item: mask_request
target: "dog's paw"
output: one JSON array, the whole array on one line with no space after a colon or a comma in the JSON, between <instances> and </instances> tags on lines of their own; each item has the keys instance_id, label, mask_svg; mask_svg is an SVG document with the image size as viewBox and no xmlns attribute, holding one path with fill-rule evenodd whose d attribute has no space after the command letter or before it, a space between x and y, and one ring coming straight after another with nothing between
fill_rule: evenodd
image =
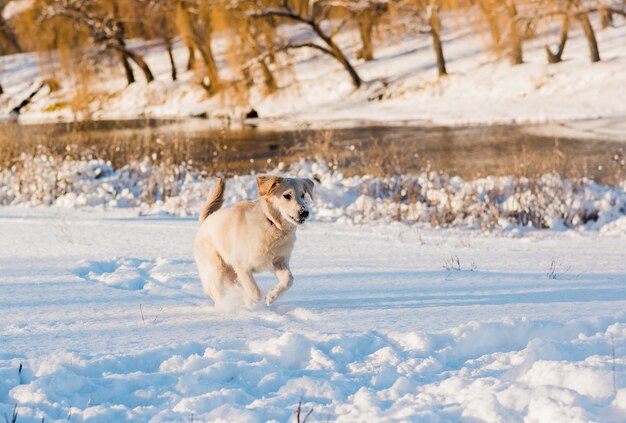
<instances>
[{"instance_id":1,"label":"dog's paw","mask_svg":"<svg viewBox=\"0 0 626 423\"><path fill-rule=\"evenodd\" d=\"M268 293L265 298L265 303L268 307L269 306L276 300L276 295L271 293Z\"/></svg>"},{"instance_id":2,"label":"dog's paw","mask_svg":"<svg viewBox=\"0 0 626 423\"><path fill-rule=\"evenodd\" d=\"M262 301L262 295L260 291L254 295L246 295L243 299L244 306L249 309L256 309L262 304L261 299Z\"/></svg>"},{"instance_id":3,"label":"dog's paw","mask_svg":"<svg viewBox=\"0 0 626 423\"><path fill-rule=\"evenodd\" d=\"M244 297L243 302L244 307L251 310L251 309L255 309L258 305L260 301L257 299L249 298L245 298Z\"/></svg>"}]
</instances>

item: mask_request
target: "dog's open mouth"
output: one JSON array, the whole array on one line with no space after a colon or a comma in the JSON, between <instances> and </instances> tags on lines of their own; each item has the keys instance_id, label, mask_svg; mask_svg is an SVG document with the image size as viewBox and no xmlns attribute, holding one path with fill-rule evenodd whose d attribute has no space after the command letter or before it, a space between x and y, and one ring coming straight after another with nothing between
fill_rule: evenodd
<instances>
[{"instance_id":1,"label":"dog's open mouth","mask_svg":"<svg viewBox=\"0 0 626 423\"><path fill-rule=\"evenodd\" d=\"M305 216L298 217L294 217L290 215L288 215L289 219L295 224L302 224L305 222L306 218Z\"/></svg>"}]
</instances>

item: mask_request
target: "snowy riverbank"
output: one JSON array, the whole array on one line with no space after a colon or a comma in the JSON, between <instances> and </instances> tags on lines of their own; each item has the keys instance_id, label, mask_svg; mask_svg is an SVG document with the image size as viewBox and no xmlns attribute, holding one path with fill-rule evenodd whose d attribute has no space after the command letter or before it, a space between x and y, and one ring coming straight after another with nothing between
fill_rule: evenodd
<instances>
[{"instance_id":1,"label":"snowy riverbank","mask_svg":"<svg viewBox=\"0 0 626 423\"><path fill-rule=\"evenodd\" d=\"M498 58L485 50L482 37L471 31L449 26L444 32L444 47L448 60L449 77L437 80L428 34L410 34L403 37L390 36L376 47L376 60L369 62L356 62L357 69L366 82L360 90L354 91L344 70L326 56L302 50L293 57L294 65L289 72L276 72L280 89L267 98L254 88L246 104L234 103L230 96L206 97L205 93L194 81L194 72L185 71L186 49L178 43L173 54L181 71L177 82L169 80L169 62L164 48L156 43L139 46L156 77L154 83L137 82L127 87L120 69L102 69L103 79L93 81L90 94L95 100L76 113L70 108L75 89L65 83L54 93L45 87L19 117L22 122L34 122L80 118L109 119L144 117L186 117L203 114L211 118L240 118L251 108L256 109L267 125L296 127L302 124L324 126L343 121L395 122L407 121L447 125L456 124L549 122L605 118L609 120L626 116L626 103L622 100L626 94L626 54L623 41L626 37L626 22L616 15L614 27L596 31L603 61L593 64L589 63L586 42L578 25L572 28L563 63L546 64L544 44L556 41L558 28L547 28L543 35L524 44L526 64L511 66L505 58ZM0 98L0 115L6 116L43 79L58 71L54 55L24 54L0 57L0 80L6 92ZM229 74L226 42L218 37L214 45L220 66ZM353 33L340 34L340 42L353 56L358 47Z\"/></svg>"}]
</instances>

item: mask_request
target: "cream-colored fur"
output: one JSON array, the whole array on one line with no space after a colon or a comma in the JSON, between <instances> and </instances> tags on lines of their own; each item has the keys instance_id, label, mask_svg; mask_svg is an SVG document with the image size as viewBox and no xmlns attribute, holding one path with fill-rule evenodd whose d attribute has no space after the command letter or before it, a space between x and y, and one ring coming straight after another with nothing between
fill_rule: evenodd
<instances>
[{"instance_id":1,"label":"cream-colored fur","mask_svg":"<svg viewBox=\"0 0 626 423\"><path fill-rule=\"evenodd\" d=\"M204 289L217 304L223 299L226 289L237 283L242 286L247 304L256 304L261 298L261 292L256 283L253 275L258 272L271 271L277 276L277 284L265 295L265 302L268 306L284 293L293 284L293 277L289 265L290 256L295 242L296 226L304 222L308 216L307 201L312 195L314 184L310 179L283 178L272 176L261 176L256 179L260 197L257 201L241 202L228 209L220 209L223 199L224 181L220 180L200 216L201 225L196 236L194 254L199 273Z\"/></svg>"}]
</instances>

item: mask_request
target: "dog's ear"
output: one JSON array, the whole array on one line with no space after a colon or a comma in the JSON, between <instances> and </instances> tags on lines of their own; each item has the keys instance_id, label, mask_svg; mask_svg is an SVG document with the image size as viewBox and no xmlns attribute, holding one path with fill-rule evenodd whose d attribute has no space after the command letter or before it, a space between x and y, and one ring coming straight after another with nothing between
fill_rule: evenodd
<instances>
[{"instance_id":1,"label":"dog's ear","mask_svg":"<svg viewBox=\"0 0 626 423\"><path fill-rule=\"evenodd\" d=\"M257 176L257 185L260 197L271 195L275 191L283 180L283 178L269 175L267 176Z\"/></svg>"},{"instance_id":2,"label":"dog's ear","mask_svg":"<svg viewBox=\"0 0 626 423\"><path fill-rule=\"evenodd\" d=\"M303 179L303 183L305 192L307 192L311 198L312 200L313 198L314 187L314 183L312 180L308 179L304 178L306 179Z\"/></svg>"}]
</instances>

